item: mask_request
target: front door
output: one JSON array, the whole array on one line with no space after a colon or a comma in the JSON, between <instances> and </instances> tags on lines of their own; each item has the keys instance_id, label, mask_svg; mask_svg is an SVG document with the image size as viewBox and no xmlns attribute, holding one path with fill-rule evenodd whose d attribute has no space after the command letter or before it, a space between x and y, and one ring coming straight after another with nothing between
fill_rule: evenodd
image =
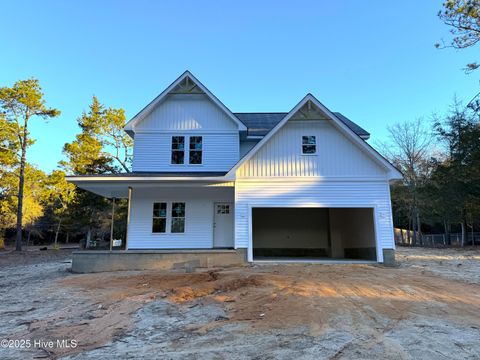
<instances>
[{"instance_id":1,"label":"front door","mask_svg":"<svg viewBox=\"0 0 480 360\"><path fill-rule=\"evenodd\" d=\"M234 248L233 229L234 222L233 219L233 203L215 203L214 206L214 248Z\"/></svg>"}]
</instances>

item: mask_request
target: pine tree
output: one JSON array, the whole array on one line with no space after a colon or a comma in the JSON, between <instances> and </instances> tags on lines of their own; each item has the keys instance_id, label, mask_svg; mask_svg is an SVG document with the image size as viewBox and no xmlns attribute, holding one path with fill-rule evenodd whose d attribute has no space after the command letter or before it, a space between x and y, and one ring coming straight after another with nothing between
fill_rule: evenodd
<instances>
[{"instance_id":1,"label":"pine tree","mask_svg":"<svg viewBox=\"0 0 480 360\"><path fill-rule=\"evenodd\" d=\"M22 230L24 205L25 171L27 164L27 149L33 143L28 128L30 120L37 117L45 119L56 117L60 114L59 110L46 107L41 87L37 79L29 79L16 82L11 88L7 87L0 88L0 106L3 112L3 122L6 122L8 131L13 131L17 139L13 140L6 148L14 152L13 161L10 165L14 167L18 165L18 180L16 230L16 250L21 252L22 246ZM7 137L7 143L10 143ZM7 154L4 158L8 158Z\"/></svg>"}]
</instances>

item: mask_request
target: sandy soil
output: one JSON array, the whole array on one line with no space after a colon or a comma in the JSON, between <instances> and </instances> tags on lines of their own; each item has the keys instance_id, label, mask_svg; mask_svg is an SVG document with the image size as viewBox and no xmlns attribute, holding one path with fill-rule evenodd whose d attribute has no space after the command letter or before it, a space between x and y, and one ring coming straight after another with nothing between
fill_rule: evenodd
<instances>
[{"instance_id":1,"label":"sandy soil","mask_svg":"<svg viewBox=\"0 0 480 360\"><path fill-rule=\"evenodd\" d=\"M59 260L70 261L71 257L71 252L74 250L78 250L78 246L72 245L71 246L62 248L58 250L53 250L51 246L46 247L44 246L29 246L28 248L24 248L22 252L16 252L12 246L0 251L0 271L7 267L23 265L36 264L55 261ZM47 248L46 252L39 249L41 249Z\"/></svg>"},{"instance_id":2,"label":"sandy soil","mask_svg":"<svg viewBox=\"0 0 480 360\"><path fill-rule=\"evenodd\" d=\"M361 265L269 265L219 269L189 273L159 271L139 272L120 272L78 275L69 273L66 258L59 255L43 262L1 266L0 338L49 340L74 339L79 342L77 348L60 348L0 349L0 359L56 358L83 359L112 358L207 359L371 359L475 359L480 357L480 250L441 250L400 248L397 252L401 265L396 268Z\"/></svg>"}]
</instances>

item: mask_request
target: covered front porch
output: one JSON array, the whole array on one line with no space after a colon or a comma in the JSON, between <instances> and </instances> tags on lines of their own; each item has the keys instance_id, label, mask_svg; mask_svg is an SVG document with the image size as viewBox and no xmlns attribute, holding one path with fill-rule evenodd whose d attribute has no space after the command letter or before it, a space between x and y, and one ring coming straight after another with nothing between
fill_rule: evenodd
<instances>
[{"instance_id":1,"label":"covered front porch","mask_svg":"<svg viewBox=\"0 0 480 360\"><path fill-rule=\"evenodd\" d=\"M76 252L73 257L72 269L79 272L145 269L199 266L204 267L233 264L246 261L245 251L235 251L234 230L234 183L217 174L199 177L158 174L135 174L69 177L69 181L86 190L113 200L112 214L115 210L114 205L116 199L123 198L128 199L127 229L125 239L113 239L115 224L112 216L112 230L110 251L88 250ZM124 245L121 250L116 250L115 241L121 240Z\"/></svg>"}]
</instances>

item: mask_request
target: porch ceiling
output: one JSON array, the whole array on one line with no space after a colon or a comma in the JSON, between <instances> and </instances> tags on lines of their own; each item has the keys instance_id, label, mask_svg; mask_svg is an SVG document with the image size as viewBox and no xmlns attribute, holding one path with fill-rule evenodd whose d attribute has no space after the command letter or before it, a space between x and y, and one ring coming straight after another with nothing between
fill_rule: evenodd
<instances>
[{"instance_id":1,"label":"porch ceiling","mask_svg":"<svg viewBox=\"0 0 480 360\"><path fill-rule=\"evenodd\" d=\"M186 180L186 178L175 179L175 180L164 178L160 180L156 179L142 179L137 177L121 179L117 178L83 177L67 177L68 181L76 185L80 188L107 198L128 198L128 188L130 187L134 189L141 188L147 188L170 187L174 188L195 187L233 187L234 183L223 178L219 178L211 179L203 178L199 180Z\"/></svg>"}]
</instances>

